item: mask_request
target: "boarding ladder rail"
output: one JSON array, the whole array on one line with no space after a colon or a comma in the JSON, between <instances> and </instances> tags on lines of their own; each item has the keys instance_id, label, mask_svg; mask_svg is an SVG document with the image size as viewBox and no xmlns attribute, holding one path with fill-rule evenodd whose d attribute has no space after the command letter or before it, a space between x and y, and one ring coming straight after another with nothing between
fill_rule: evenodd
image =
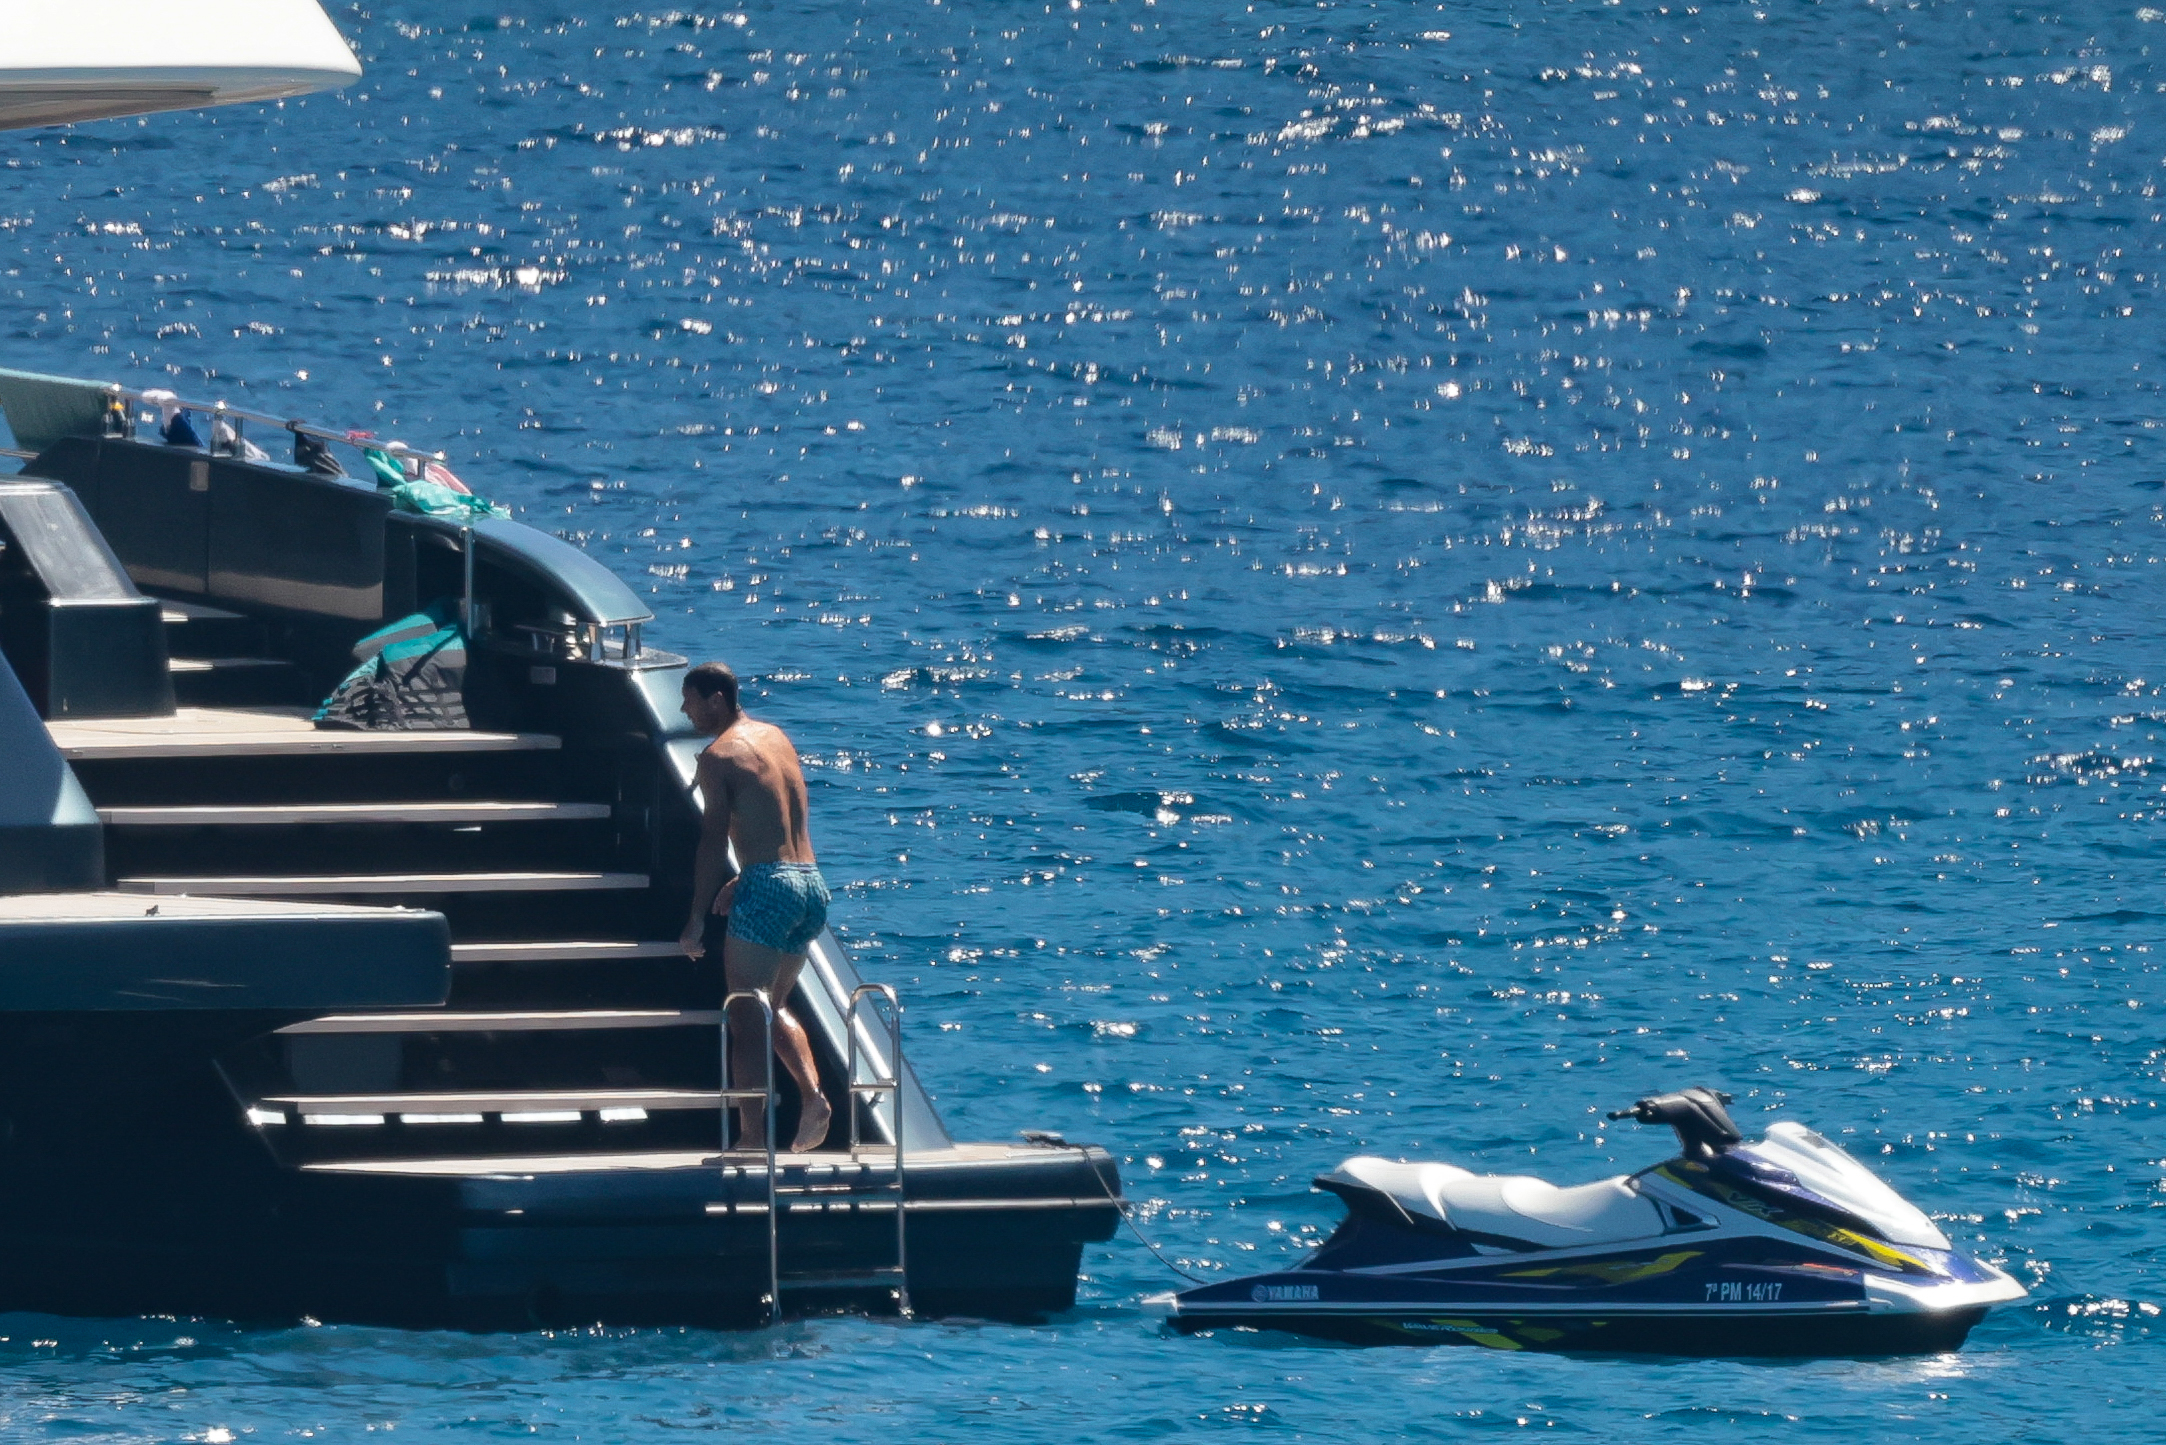
<instances>
[{"instance_id":1,"label":"boarding ladder rail","mask_svg":"<svg viewBox=\"0 0 2166 1445\"><path fill-rule=\"evenodd\" d=\"M764 1118L762 1155L766 1244L767 1289L763 1299L770 1324L780 1323L783 1290L793 1285L808 1288L852 1287L876 1280L890 1284L903 1318L913 1316L908 1284L906 1158L900 1001L893 987L866 983L853 990L843 1019L848 1037L845 1107L849 1115L849 1152L854 1163L869 1146L864 1137L859 1100L870 1106L884 1093L891 1099L892 1179L881 1188L894 1199L894 1264L848 1271L843 1276L821 1273L785 1276L780 1267L780 1224L790 1198L818 1193L810 1184L786 1185L780 1182L776 1143L776 1087L773 1039L775 1011L770 993L763 989L734 991L726 996L720 1013L720 1165L725 1188L734 1173L741 1179L746 1165L731 1163L736 1105L759 1104ZM763 1065L758 1087L732 1078L730 1024L746 1008L757 1008ZM886 1072L880 1072L867 1044L876 1029L885 1034Z\"/></svg>"},{"instance_id":2,"label":"boarding ladder rail","mask_svg":"<svg viewBox=\"0 0 2166 1445\"><path fill-rule=\"evenodd\" d=\"M889 1190L894 1196L895 1234L895 1264L872 1273L894 1279L899 1313L906 1319L912 1314L908 1285L906 1215L907 1199L905 1164L905 1109L901 1028L902 1008L896 991L887 984L867 983L853 988L845 1015L845 1031L848 1037L847 1082L850 1154L856 1160L862 1149L859 1095L865 1095L868 1110L882 1093L891 1099L891 1137L895 1168ZM864 1028L860 1008L883 999L887 1006L884 1014L876 1007L870 1011L872 1019L885 1027L888 1073L861 1079L859 1065Z\"/></svg>"},{"instance_id":3,"label":"boarding ladder rail","mask_svg":"<svg viewBox=\"0 0 2166 1445\"><path fill-rule=\"evenodd\" d=\"M733 1147L732 1122L736 1114L734 1104L759 1102L765 1110L763 1135L767 1285L765 1297L769 1325L781 1323L777 1170L775 1139L775 1063L773 1051L774 1005L767 989L730 991L723 1001L720 1024L719 1140L722 1152L720 1163L726 1186L732 1167L728 1159ZM757 1007L761 1030L762 1085L756 1088L737 1085L731 1077L731 1022L734 1012L748 1003Z\"/></svg>"}]
</instances>

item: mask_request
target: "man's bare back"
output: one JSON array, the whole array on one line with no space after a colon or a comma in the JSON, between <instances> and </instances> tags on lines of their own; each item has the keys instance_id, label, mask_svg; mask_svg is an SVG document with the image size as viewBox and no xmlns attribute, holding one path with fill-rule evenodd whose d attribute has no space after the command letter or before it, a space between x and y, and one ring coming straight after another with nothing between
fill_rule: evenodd
<instances>
[{"instance_id":1,"label":"man's bare back","mask_svg":"<svg viewBox=\"0 0 2166 1445\"><path fill-rule=\"evenodd\" d=\"M710 817L718 812L729 819L729 836L741 868L762 862L784 861L810 864L816 862L809 837L807 793L798 753L780 728L741 714L700 754L699 779Z\"/></svg>"},{"instance_id":2,"label":"man's bare back","mask_svg":"<svg viewBox=\"0 0 2166 1445\"><path fill-rule=\"evenodd\" d=\"M738 704L737 680L727 669L710 662L687 672L682 709L697 729L715 738L700 754L697 777L705 812L694 867L692 907L680 944L693 959L705 956L714 924L728 917L722 943L725 985L730 992L765 991L774 1011L774 1049L798 1087L801 1104L794 1148L805 1151L823 1142L832 1116L805 1031L786 1007L810 945L825 926L829 893L816 865L809 832L807 791L797 751L779 727L747 717ZM767 1076L768 1065L745 1020L730 1019L731 1080L742 1085ZM740 1105L739 1141L758 1144L765 1139L764 1111L757 1105Z\"/></svg>"}]
</instances>

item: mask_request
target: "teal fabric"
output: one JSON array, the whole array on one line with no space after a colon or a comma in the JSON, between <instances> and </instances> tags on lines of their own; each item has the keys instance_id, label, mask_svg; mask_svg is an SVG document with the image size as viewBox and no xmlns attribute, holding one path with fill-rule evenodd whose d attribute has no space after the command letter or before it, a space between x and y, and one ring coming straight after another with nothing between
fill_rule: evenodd
<instances>
[{"instance_id":1,"label":"teal fabric","mask_svg":"<svg viewBox=\"0 0 2166 1445\"><path fill-rule=\"evenodd\" d=\"M425 478L409 479L400 460L382 451L371 448L364 451L380 490L387 493L396 509L420 515L466 520L489 516L509 518L509 509L486 499Z\"/></svg>"},{"instance_id":2,"label":"teal fabric","mask_svg":"<svg viewBox=\"0 0 2166 1445\"><path fill-rule=\"evenodd\" d=\"M423 637L454 624L457 618L457 604L448 600L439 600L420 611L392 622L360 639L351 649L356 662L367 662L394 644Z\"/></svg>"},{"instance_id":3,"label":"teal fabric","mask_svg":"<svg viewBox=\"0 0 2166 1445\"><path fill-rule=\"evenodd\" d=\"M385 488L394 488L404 483L406 478L401 464L387 453L371 448L364 450L364 456L376 478L379 486Z\"/></svg>"},{"instance_id":4,"label":"teal fabric","mask_svg":"<svg viewBox=\"0 0 2166 1445\"><path fill-rule=\"evenodd\" d=\"M461 520L493 516L503 518L510 517L510 509L478 496L461 493L439 483L421 480L402 482L388 488L395 509L417 514Z\"/></svg>"},{"instance_id":5,"label":"teal fabric","mask_svg":"<svg viewBox=\"0 0 2166 1445\"><path fill-rule=\"evenodd\" d=\"M470 726L462 697L468 644L464 629L453 621L455 604L440 602L365 636L353 649L358 664L335 688L311 720L319 729L422 730L457 729Z\"/></svg>"}]
</instances>

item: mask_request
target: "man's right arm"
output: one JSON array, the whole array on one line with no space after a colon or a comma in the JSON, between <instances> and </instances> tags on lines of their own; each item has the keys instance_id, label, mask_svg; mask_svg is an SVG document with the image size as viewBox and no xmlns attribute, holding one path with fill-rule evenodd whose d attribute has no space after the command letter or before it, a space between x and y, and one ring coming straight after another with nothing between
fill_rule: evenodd
<instances>
[{"instance_id":1,"label":"man's right arm","mask_svg":"<svg viewBox=\"0 0 2166 1445\"><path fill-rule=\"evenodd\" d=\"M731 808L726 784L721 774L721 764L711 753L703 751L698 764L698 783L704 804L701 830L694 862L690 915L679 943L688 957L699 958L705 953L704 935L708 914L721 890L734 879L736 871L730 855Z\"/></svg>"}]
</instances>

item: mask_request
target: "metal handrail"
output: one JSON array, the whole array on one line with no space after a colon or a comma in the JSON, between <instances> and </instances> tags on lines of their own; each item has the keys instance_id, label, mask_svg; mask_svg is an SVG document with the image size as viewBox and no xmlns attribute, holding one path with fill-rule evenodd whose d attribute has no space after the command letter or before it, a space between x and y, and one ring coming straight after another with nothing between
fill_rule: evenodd
<instances>
[{"instance_id":1,"label":"metal handrail","mask_svg":"<svg viewBox=\"0 0 2166 1445\"><path fill-rule=\"evenodd\" d=\"M895 990L889 984L863 983L854 988L849 997L845 1020L847 1040L847 1075L849 1087L853 1092L888 1093L900 1104L898 1055L900 1043L900 1004ZM890 1074L863 1082L859 1081L859 1059L865 1052L862 1046L869 1033L860 1022L859 1009L868 998L884 998L890 1007L886 1018L874 1014L875 1020L884 1024L888 1039ZM861 1144L860 1119L854 1107L851 1111L849 1133L851 1151L856 1152Z\"/></svg>"},{"instance_id":2,"label":"metal handrail","mask_svg":"<svg viewBox=\"0 0 2166 1445\"><path fill-rule=\"evenodd\" d=\"M650 665L640 628L654 616L612 572L567 541L533 529L497 530L487 518L421 518L449 535L460 554L459 612L471 636L488 630L488 603L476 592L478 566L522 568L541 577L564 608L566 621L561 643L570 659L598 662L621 660L628 666ZM240 426L250 419L279 427L294 435L297 465L325 478L339 475L337 462L318 473L299 439L344 445L365 453L423 463L442 463L446 454L276 416L224 402L185 398L161 388L146 389L117 383L89 384L103 400L103 433L108 439L135 440L139 424L137 404L167 404L211 418L204 449L211 457L245 458L250 446ZM198 490L209 482L200 465L190 473ZM671 657L665 653L652 658L651 665L666 665ZM539 633L532 632L536 651L547 650ZM492 558L479 559L478 547L491 546ZM31 452L10 450L7 454L32 460ZM351 485L367 486L365 479L349 478Z\"/></svg>"},{"instance_id":3,"label":"metal handrail","mask_svg":"<svg viewBox=\"0 0 2166 1445\"><path fill-rule=\"evenodd\" d=\"M776 1181L775 1106L773 1036L775 1012L770 994L764 988L731 992L723 1000L720 1025L720 1141L726 1180L735 1102L763 1102L765 1114L764 1143L768 1281L767 1300L770 1326L780 1322L782 1309L779 1266L779 1237ZM742 1002L757 1003L761 1020L764 1081L761 1088L733 1087L731 1078L730 1021L732 1009Z\"/></svg>"},{"instance_id":4,"label":"metal handrail","mask_svg":"<svg viewBox=\"0 0 2166 1445\"><path fill-rule=\"evenodd\" d=\"M854 1159L862 1148L857 1096L887 1094L892 1100L892 1135L896 1205L896 1271L898 1311L906 1319L912 1315L908 1284L906 1215L905 1138L901 1028L902 1007L893 986L867 982L852 989L844 1021L848 1040L846 1081L850 1148ZM858 1065L861 1033L860 1006L875 998L886 1000L887 1074L860 1081ZM877 1020L882 1016L875 1009L872 1016Z\"/></svg>"},{"instance_id":5,"label":"metal handrail","mask_svg":"<svg viewBox=\"0 0 2166 1445\"><path fill-rule=\"evenodd\" d=\"M223 400L207 402L172 396L172 403L182 409L206 413L215 421L221 419L262 422L286 431L396 457L409 457L420 461L442 463L447 460L447 453L424 451L397 443L358 437L350 431L339 431L294 419L234 406ZM102 388L111 402L144 402L147 391L109 382Z\"/></svg>"},{"instance_id":6,"label":"metal handrail","mask_svg":"<svg viewBox=\"0 0 2166 1445\"><path fill-rule=\"evenodd\" d=\"M470 638L475 634L474 616L475 602L475 548L473 527L468 524L460 527L462 563L462 591L459 608L460 624Z\"/></svg>"}]
</instances>

